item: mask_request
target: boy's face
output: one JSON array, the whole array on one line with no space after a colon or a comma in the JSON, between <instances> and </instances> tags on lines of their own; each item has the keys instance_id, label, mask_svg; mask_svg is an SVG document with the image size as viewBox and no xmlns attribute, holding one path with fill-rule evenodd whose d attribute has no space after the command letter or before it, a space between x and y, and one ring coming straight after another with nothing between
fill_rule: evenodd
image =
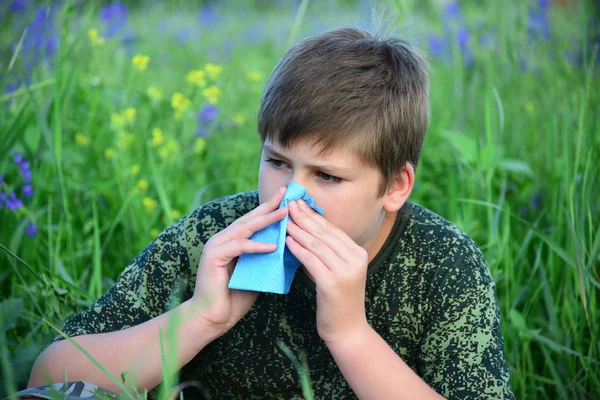
<instances>
[{"instance_id":1,"label":"boy's face","mask_svg":"<svg viewBox=\"0 0 600 400\"><path fill-rule=\"evenodd\" d=\"M380 184L383 180L382 175L378 169L365 165L356 155L342 149L329 155L318 155L320 148L304 143L293 144L287 152L276 143L267 140L264 144L261 159L259 174L259 200L261 204L271 198L281 186L287 186L291 182L295 182L305 187L309 195L314 197L316 206L324 208L324 218L343 231L359 245L368 251L370 260L375 255L387 237L395 218L383 218L387 215L384 206L387 196L379 197Z\"/></svg>"}]
</instances>

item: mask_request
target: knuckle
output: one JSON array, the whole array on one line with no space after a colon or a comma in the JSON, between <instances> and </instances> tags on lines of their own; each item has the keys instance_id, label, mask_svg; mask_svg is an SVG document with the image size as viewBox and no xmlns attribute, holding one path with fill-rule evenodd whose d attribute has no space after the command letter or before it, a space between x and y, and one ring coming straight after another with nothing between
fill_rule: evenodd
<instances>
[{"instance_id":1,"label":"knuckle","mask_svg":"<svg viewBox=\"0 0 600 400\"><path fill-rule=\"evenodd\" d=\"M321 247L322 244L321 241L317 240L312 240L309 246L313 249L317 249L317 248Z\"/></svg>"}]
</instances>

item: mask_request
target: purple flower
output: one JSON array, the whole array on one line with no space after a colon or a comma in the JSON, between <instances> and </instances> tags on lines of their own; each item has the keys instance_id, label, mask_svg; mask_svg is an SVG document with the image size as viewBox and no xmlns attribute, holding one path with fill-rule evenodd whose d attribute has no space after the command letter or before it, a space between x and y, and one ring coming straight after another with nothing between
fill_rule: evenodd
<instances>
[{"instance_id":1,"label":"purple flower","mask_svg":"<svg viewBox=\"0 0 600 400\"><path fill-rule=\"evenodd\" d=\"M56 40L53 34L54 28L55 7L51 7L42 6L38 10L34 18L28 28L27 35L23 43L23 54L34 54L34 59L32 60L28 59L28 61L34 63L40 60L35 59L37 55L42 57L51 53L56 47Z\"/></svg>"},{"instance_id":2,"label":"purple flower","mask_svg":"<svg viewBox=\"0 0 600 400\"><path fill-rule=\"evenodd\" d=\"M206 124L207 125L212 123L217 119L219 114L219 110L216 106L212 105L206 105L200 112L197 117L198 121L202 124Z\"/></svg>"},{"instance_id":3,"label":"purple flower","mask_svg":"<svg viewBox=\"0 0 600 400\"><path fill-rule=\"evenodd\" d=\"M14 156L14 162L18 165L20 166L24 159L23 155L19 153Z\"/></svg>"},{"instance_id":4,"label":"purple flower","mask_svg":"<svg viewBox=\"0 0 600 400\"><path fill-rule=\"evenodd\" d=\"M13 192L7 200L5 200L5 203L11 211L14 211L18 209L23 206L23 204L21 200L17 198L16 194Z\"/></svg>"},{"instance_id":5,"label":"purple flower","mask_svg":"<svg viewBox=\"0 0 600 400\"><path fill-rule=\"evenodd\" d=\"M36 225L32 222L30 222L27 227L26 230L26 234L31 237L34 237L36 234L38 229L37 229Z\"/></svg>"},{"instance_id":6,"label":"purple flower","mask_svg":"<svg viewBox=\"0 0 600 400\"><path fill-rule=\"evenodd\" d=\"M1 208L5 205L6 199L6 194L2 192L0 192L0 208Z\"/></svg>"},{"instance_id":7,"label":"purple flower","mask_svg":"<svg viewBox=\"0 0 600 400\"><path fill-rule=\"evenodd\" d=\"M202 7L202 8L200 12L200 20L203 25L210 25L217 21L216 20L216 15L213 6L209 4Z\"/></svg>"},{"instance_id":8,"label":"purple flower","mask_svg":"<svg viewBox=\"0 0 600 400\"><path fill-rule=\"evenodd\" d=\"M13 0L9 9L9 12L21 12L26 10L27 8L27 0Z\"/></svg>"},{"instance_id":9,"label":"purple flower","mask_svg":"<svg viewBox=\"0 0 600 400\"><path fill-rule=\"evenodd\" d=\"M445 45L444 44L443 40L437 37L431 37L429 43L429 48L431 53L435 56L440 57L443 53Z\"/></svg>"},{"instance_id":10,"label":"purple flower","mask_svg":"<svg viewBox=\"0 0 600 400\"><path fill-rule=\"evenodd\" d=\"M538 0L538 6L543 9L546 9L550 7L550 1L548 0Z\"/></svg>"},{"instance_id":11,"label":"purple flower","mask_svg":"<svg viewBox=\"0 0 600 400\"><path fill-rule=\"evenodd\" d=\"M21 170L21 173L26 182L29 183L31 180L32 175L30 170Z\"/></svg>"},{"instance_id":12,"label":"purple flower","mask_svg":"<svg viewBox=\"0 0 600 400\"><path fill-rule=\"evenodd\" d=\"M459 28L456 35L457 39L457 41L463 51L467 48L469 39L469 35L468 31L464 28Z\"/></svg>"},{"instance_id":13,"label":"purple flower","mask_svg":"<svg viewBox=\"0 0 600 400\"><path fill-rule=\"evenodd\" d=\"M530 205L531 207L534 211L538 211L541 209L542 201L542 194L541 192L537 192L531 197L530 201Z\"/></svg>"},{"instance_id":14,"label":"purple flower","mask_svg":"<svg viewBox=\"0 0 600 400\"><path fill-rule=\"evenodd\" d=\"M27 198L31 198L33 195L33 188L31 184L27 184L22 187L22 194Z\"/></svg>"},{"instance_id":15,"label":"purple flower","mask_svg":"<svg viewBox=\"0 0 600 400\"><path fill-rule=\"evenodd\" d=\"M123 4L118 2L109 5L105 7L101 10L101 20L105 23L106 27L104 34L104 36L109 38L115 35L123 28L127 25L128 13L127 7Z\"/></svg>"},{"instance_id":16,"label":"purple flower","mask_svg":"<svg viewBox=\"0 0 600 400\"><path fill-rule=\"evenodd\" d=\"M200 137L205 138L209 135L209 132L207 128L202 126L200 127L198 127L196 131L196 136Z\"/></svg>"},{"instance_id":17,"label":"purple flower","mask_svg":"<svg viewBox=\"0 0 600 400\"><path fill-rule=\"evenodd\" d=\"M541 7L537 9L530 9L528 14L527 21L527 30L531 38L536 39L541 38L545 40L548 40L550 36L550 29L548 17L548 11L547 7Z\"/></svg>"},{"instance_id":18,"label":"purple flower","mask_svg":"<svg viewBox=\"0 0 600 400\"><path fill-rule=\"evenodd\" d=\"M459 5L460 4L452 2L454 3L449 3L445 8L445 14L449 17L454 19L458 19L462 18L461 10Z\"/></svg>"}]
</instances>

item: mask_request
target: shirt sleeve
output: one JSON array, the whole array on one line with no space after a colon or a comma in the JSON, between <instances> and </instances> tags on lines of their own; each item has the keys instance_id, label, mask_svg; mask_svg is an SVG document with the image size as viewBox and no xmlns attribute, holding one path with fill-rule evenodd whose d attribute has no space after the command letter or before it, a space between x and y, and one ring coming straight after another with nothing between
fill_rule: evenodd
<instances>
[{"instance_id":1,"label":"shirt sleeve","mask_svg":"<svg viewBox=\"0 0 600 400\"><path fill-rule=\"evenodd\" d=\"M435 313L426 330L424 338L421 342L418 353L418 365L422 378L435 390L448 399L514 399L509 382L509 369L504 357L504 344L500 324L500 315L495 293L494 281L469 288L453 296L447 296L440 304L441 310Z\"/></svg>"},{"instance_id":2,"label":"shirt sleeve","mask_svg":"<svg viewBox=\"0 0 600 400\"><path fill-rule=\"evenodd\" d=\"M125 329L140 324L165 312L172 303L182 299L189 285L190 273L189 253L185 245L185 229L187 218L183 218L164 231L125 268L112 288L105 293L86 310L67 320L61 330L69 336L110 332ZM59 340L63 337L58 335L54 340Z\"/></svg>"}]
</instances>

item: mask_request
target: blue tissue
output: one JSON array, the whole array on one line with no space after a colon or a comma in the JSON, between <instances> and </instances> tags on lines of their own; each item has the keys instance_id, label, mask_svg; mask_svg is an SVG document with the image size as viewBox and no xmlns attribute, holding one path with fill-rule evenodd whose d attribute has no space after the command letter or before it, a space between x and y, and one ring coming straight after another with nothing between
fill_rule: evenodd
<instances>
[{"instance_id":1,"label":"blue tissue","mask_svg":"<svg viewBox=\"0 0 600 400\"><path fill-rule=\"evenodd\" d=\"M295 274L301 263L289 250L285 243L287 225L289 218L289 213L285 218L253 234L251 240L260 242L277 244L277 249L271 253L245 253L240 256L229 283L229 289L235 289L284 294L289 292ZM303 199L309 206L323 216L324 209L315 206L313 198L307 194L306 188L292 181L288 186L279 207L287 207L289 201Z\"/></svg>"}]
</instances>

